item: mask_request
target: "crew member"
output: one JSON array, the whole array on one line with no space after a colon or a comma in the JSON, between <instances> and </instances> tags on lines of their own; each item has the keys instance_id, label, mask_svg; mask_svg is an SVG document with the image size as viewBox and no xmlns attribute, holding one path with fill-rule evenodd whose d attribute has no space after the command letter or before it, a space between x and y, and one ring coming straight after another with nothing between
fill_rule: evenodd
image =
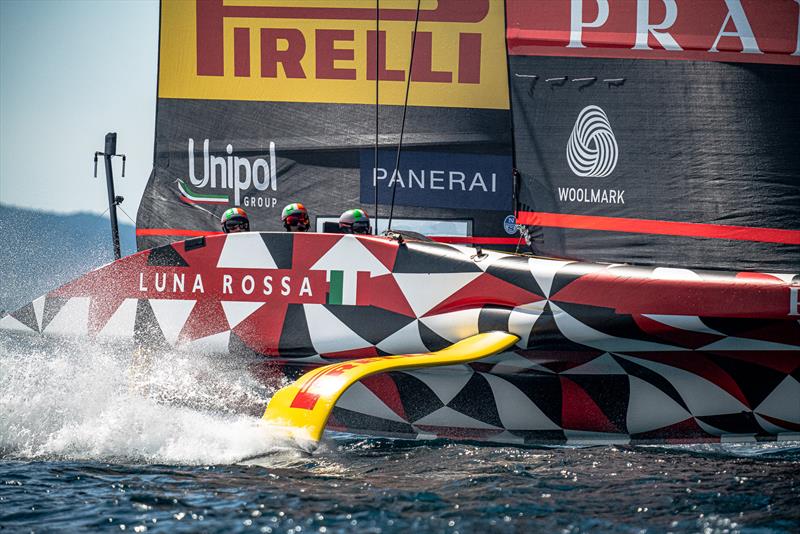
<instances>
[{"instance_id":1,"label":"crew member","mask_svg":"<svg viewBox=\"0 0 800 534\"><path fill-rule=\"evenodd\" d=\"M368 214L363 209L350 209L343 213L339 219L339 228L341 233L364 234L371 234L372 230L370 223Z\"/></svg>"},{"instance_id":2,"label":"crew member","mask_svg":"<svg viewBox=\"0 0 800 534\"><path fill-rule=\"evenodd\" d=\"M283 208L281 218L285 229L289 232L307 232L310 228L310 222L307 209L305 207L302 203L292 203Z\"/></svg>"},{"instance_id":3,"label":"crew member","mask_svg":"<svg viewBox=\"0 0 800 534\"><path fill-rule=\"evenodd\" d=\"M233 207L226 210L221 217L222 232L229 233L248 232L250 229L248 216L242 208L237 207Z\"/></svg>"}]
</instances>

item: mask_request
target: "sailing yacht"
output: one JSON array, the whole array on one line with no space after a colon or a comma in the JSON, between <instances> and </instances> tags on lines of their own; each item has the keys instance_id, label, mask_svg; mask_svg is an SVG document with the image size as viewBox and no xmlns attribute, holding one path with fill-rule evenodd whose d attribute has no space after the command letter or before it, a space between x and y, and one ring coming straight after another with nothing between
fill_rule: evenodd
<instances>
[{"instance_id":1,"label":"sailing yacht","mask_svg":"<svg viewBox=\"0 0 800 534\"><path fill-rule=\"evenodd\" d=\"M154 163L137 216L138 253L93 271L0 319L8 335L66 336L134 343L149 350L245 354L275 366L294 382L274 396L264 418L317 441L327 429L410 439L454 438L518 444L799 439L800 429L800 157L795 132L800 120L800 4L785 1L689 0L618 1L608 0L350 0L339 2L200 0L162 0ZM324 233L325 225L356 204L370 211L378 233L374 237ZM279 209L296 200L309 207L316 233L281 233ZM220 234L218 216L234 204L248 210L252 233Z\"/></svg>"}]
</instances>

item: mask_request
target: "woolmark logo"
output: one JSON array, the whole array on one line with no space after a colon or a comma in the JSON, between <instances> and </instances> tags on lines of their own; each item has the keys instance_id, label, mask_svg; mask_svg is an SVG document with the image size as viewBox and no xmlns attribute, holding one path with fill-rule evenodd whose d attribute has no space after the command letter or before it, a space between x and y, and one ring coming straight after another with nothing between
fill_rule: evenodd
<instances>
[{"instance_id":1,"label":"woolmark logo","mask_svg":"<svg viewBox=\"0 0 800 534\"><path fill-rule=\"evenodd\" d=\"M592 105L584 108L579 114L568 141L566 153L568 165L575 175L582 177L608 177L616 167L618 156L618 146L606 114L600 107Z\"/></svg>"}]
</instances>

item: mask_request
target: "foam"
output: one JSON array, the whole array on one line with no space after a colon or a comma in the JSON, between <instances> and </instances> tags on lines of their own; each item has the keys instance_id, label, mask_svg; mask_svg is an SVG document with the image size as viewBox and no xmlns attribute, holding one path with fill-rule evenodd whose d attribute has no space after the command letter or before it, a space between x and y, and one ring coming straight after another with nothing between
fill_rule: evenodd
<instances>
[{"instance_id":1,"label":"foam","mask_svg":"<svg viewBox=\"0 0 800 534\"><path fill-rule=\"evenodd\" d=\"M20 459L65 459L144 463L181 464L229 464L250 457L292 450L292 445L276 437L259 416L278 384L271 388L265 386L247 372L249 363L218 356L205 356L175 352L133 361L132 351L101 344L80 345L61 341L0 337L0 455Z\"/></svg>"}]
</instances>

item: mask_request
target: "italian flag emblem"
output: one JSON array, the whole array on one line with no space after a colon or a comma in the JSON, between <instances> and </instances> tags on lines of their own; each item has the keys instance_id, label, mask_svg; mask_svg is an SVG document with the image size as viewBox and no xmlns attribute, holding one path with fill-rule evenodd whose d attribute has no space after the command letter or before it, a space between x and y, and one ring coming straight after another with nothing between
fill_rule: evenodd
<instances>
[{"instance_id":1,"label":"italian flag emblem","mask_svg":"<svg viewBox=\"0 0 800 534\"><path fill-rule=\"evenodd\" d=\"M329 283L329 289L327 297L327 304L338 305L356 305L357 289L357 271L348 271L332 270L327 272L327 280Z\"/></svg>"},{"instance_id":2,"label":"italian flag emblem","mask_svg":"<svg viewBox=\"0 0 800 534\"><path fill-rule=\"evenodd\" d=\"M185 202L191 204L228 204L229 201L229 197L225 195L218 195L197 193L190 188L184 181L179 179L178 182L178 188L180 192L180 198Z\"/></svg>"}]
</instances>

